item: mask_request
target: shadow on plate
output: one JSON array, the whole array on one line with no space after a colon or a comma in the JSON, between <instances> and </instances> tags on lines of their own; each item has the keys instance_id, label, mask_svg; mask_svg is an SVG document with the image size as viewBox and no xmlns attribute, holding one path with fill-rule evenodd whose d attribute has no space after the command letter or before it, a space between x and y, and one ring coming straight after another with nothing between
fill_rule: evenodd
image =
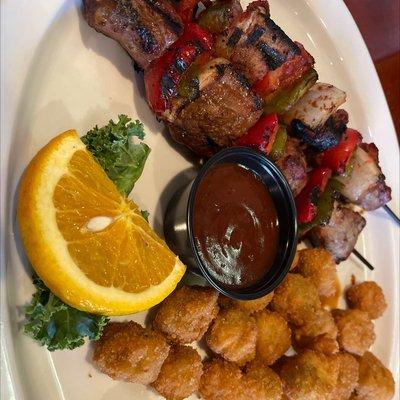
<instances>
[{"instance_id":1,"label":"shadow on plate","mask_svg":"<svg viewBox=\"0 0 400 400\"><path fill-rule=\"evenodd\" d=\"M191 167L182 171L172 178L167 184L164 189L160 194L158 202L155 211L155 215L160 216L162 220L160 220L160 217L155 218L154 223L154 228L157 233L163 236L163 232L164 220L165 215L168 204L174 194L192 181L197 174L197 171L195 167Z\"/></svg>"}]
</instances>

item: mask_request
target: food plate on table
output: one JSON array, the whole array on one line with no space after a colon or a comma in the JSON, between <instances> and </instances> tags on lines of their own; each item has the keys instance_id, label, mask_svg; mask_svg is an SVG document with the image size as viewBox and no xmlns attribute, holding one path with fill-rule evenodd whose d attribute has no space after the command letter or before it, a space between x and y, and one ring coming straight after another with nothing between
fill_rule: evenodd
<instances>
[{"instance_id":1,"label":"food plate on table","mask_svg":"<svg viewBox=\"0 0 400 400\"><path fill-rule=\"evenodd\" d=\"M102 126L121 113L142 121L146 134L146 142L152 150L144 170L132 193L135 202L150 213L150 223L158 234L163 235L163 221L168 203L182 181L193 176L196 159L191 153L173 142L147 106L142 78L134 71L131 60L118 44L90 29L81 14L81 1L36 2L34 6L23 0L17 9L9 2L4 3L2 18L2 52L8 63L4 67L2 96L8 100L2 109L2 218L4 227L2 259L2 357L8 393L19 399L63 398L70 399L129 398L148 399L157 398L156 393L142 385L113 381L98 371L92 364L93 345L87 344L74 350L50 353L22 333L23 307L29 302L33 290L30 267L23 250L15 218L16 190L23 171L34 155L58 133L74 127L81 137L95 125ZM392 208L398 213L399 175L398 147L391 118L375 71L365 46L350 14L341 2L304 1L270 1L272 17L291 38L302 43L315 59L320 81L331 83L347 92L346 108L350 117L350 126L362 132L365 142L373 141L380 150L380 164L393 191ZM383 288L388 305L385 315L375 322L377 337L372 350L392 372L398 384L398 297L399 227L380 209L364 214L368 222L355 247L376 267L373 272L367 271L354 255L339 265L339 277L343 288L350 286L352 278L358 281L374 280ZM131 319L143 325L151 318L151 311L134 315ZM188 275L185 279L192 284L196 279ZM21 26L30 26L29 30L20 30Z\"/></svg>"}]
</instances>

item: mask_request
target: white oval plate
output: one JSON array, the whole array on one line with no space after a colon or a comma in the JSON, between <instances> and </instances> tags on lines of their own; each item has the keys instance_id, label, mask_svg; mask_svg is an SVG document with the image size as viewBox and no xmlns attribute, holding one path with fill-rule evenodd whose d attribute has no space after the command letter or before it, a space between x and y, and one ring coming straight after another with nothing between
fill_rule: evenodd
<instances>
[{"instance_id":1,"label":"white oval plate","mask_svg":"<svg viewBox=\"0 0 400 400\"><path fill-rule=\"evenodd\" d=\"M134 72L130 59L117 44L88 27L81 14L79 0L52 0L20 1L2 0L1 23L2 94L1 113L2 167L1 171L2 217L1 307L3 378L2 398L31 399L92 399L145 400L159 397L144 386L113 381L95 370L90 362L90 346L86 345L76 350L50 353L21 333L22 306L28 302L32 293L31 272L20 244L15 223L15 193L23 169L36 152L59 132L73 127L82 135L96 124L101 125L122 113L138 118L145 124L147 135L146 140L152 151L142 177L135 187L133 196L140 206L150 211L151 223L162 234L162 220L166 204L179 181L192 167L190 154L171 142L146 105L141 78ZM394 200L391 205L398 213L399 185L399 155L394 128L381 87L369 55L351 16L341 1L309 0L270 0L273 19L294 39L302 42L315 58L320 79L346 90L349 99L345 107L350 113L350 126L362 131L367 141L373 140L380 149L382 167L393 190ZM376 322L377 340L372 349L398 377L398 310L399 231L383 210L367 214L368 224L356 247L377 267L372 274L352 258L339 266L343 286L349 284L352 273L360 280L374 279L383 287L390 306L384 316ZM145 317L144 312L133 317L142 323Z\"/></svg>"}]
</instances>

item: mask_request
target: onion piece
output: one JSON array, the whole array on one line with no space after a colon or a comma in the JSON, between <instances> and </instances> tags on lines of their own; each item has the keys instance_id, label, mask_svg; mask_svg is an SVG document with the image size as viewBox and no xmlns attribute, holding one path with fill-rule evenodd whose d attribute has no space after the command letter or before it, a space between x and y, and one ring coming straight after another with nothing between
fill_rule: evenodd
<instances>
[{"instance_id":1,"label":"onion piece","mask_svg":"<svg viewBox=\"0 0 400 400\"><path fill-rule=\"evenodd\" d=\"M330 84L322 83L316 83L294 106L290 108L288 112L283 117L284 122L288 125L295 119L299 120L313 130L324 125L328 119L338 108L342 104L346 101L346 93Z\"/></svg>"}]
</instances>

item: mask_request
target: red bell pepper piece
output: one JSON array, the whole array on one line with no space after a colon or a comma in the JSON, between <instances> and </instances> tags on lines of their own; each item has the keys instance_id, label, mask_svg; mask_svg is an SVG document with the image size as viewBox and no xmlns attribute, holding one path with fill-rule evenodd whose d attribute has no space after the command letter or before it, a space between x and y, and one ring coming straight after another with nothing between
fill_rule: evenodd
<instances>
[{"instance_id":1,"label":"red bell pepper piece","mask_svg":"<svg viewBox=\"0 0 400 400\"><path fill-rule=\"evenodd\" d=\"M320 162L321 165L331 168L335 172L340 174L344 173L346 166L352 155L355 150L361 142L362 138L360 133L358 131L351 129L347 129L343 135L342 139L338 145L328 149L323 152Z\"/></svg>"},{"instance_id":2,"label":"red bell pepper piece","mask_svg":"<svg viewBox=\"0 0 400 400\"><path fill-rule=\"evenodd\" d=\"M153 61L150 66L146 69L144 77L147 100L152 110L158 115L162 115L169 106L171 99L177 95L176 91L176 87L183 74L196 59L202 53L211 49L213 41L211 34L203 29L198 25L193 23L187 24L183 33L180 37L170 48L170 49L159 58Z\"/></svg>"},{"instance_id":3,"label":"red bell pepper piece","mask_svg":"<svg viewBox=\"0 0 400 400\"><path fill-rule=\"evenodd\" d=\"M306 185L300 193L295 200L297 209L298 219L299 223L306 223L312 221L316 215L317 211L316 205L319 197L321 193L323 193L330 178L332 174L332 169L325 167L319 167L311 171L309 179Z\"/></svg>"},{"instance_id":4,"label":"red bell pepper piece","mask_svg":"<svg viewBox=\"0 0 400 400\"><path fill-rule=\"evenodd\" d=\"M254 147L263 152L267 154L271 151L273 143L275 139L276 133L279 128L278 118L276 114L272 113L274 114L269 114L260 118L255 125L254 125L243 135L239 137L235 140L235 145L239 146L243 146Z\"/></svg>"}]
</instances>

